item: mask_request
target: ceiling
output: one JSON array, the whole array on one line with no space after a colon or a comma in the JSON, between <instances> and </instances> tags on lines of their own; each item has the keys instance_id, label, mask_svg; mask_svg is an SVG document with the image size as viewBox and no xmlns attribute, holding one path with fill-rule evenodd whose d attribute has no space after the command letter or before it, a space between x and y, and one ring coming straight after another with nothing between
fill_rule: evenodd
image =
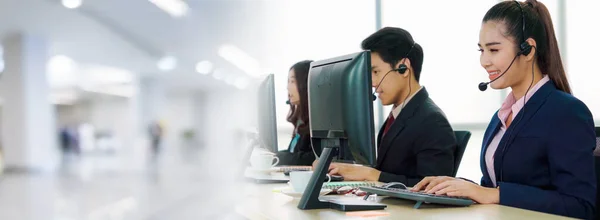
<instances>
[{"instance_id":1,"label":"ceiling","mask_svg":"<svg viewBox=\"0 0 600 220\"><path fill-rule=\"evenodd\" d=\"M78 63L97 64L126 69L136 73L141 77L160 77L174 90L207 90L235 88L208 75L202 75L195 72L195 63L202 60L210 60L216 68L223 68L227 73L240 77L248 77L243 71L218 56L217 51L222 44L233 44L260 61L270 60L270 54L260 48L269 43L268 28L271 23L266 13L268 1L232 0L189 0L190 14L181 18L173 18L147 0L83 0L83 6L73 10L63 7L59 0L0 0L0 34L15 32L23 32L49 37L51 55L61 54L69 56ZM167 72L160 71L156 66L156 62L164 55L171 55L177 58L178 66L175 70Z\"/></svg>"}]
</instances>

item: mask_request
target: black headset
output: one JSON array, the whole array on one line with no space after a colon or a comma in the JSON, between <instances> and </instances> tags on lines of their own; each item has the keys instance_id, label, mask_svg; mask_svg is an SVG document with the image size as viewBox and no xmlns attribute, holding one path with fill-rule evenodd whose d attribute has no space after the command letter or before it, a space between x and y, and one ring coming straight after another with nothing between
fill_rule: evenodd
<instances>
[{"instance_id":1,"label":"black headset","mask_svg":"<svg viewBox=\"0 0 600 220\"><path fill-rule=\"evenodd\" d=\"M517 56L522 55L527 56L531 51L534 46L530 45L526 40L525 33L525 13L520 3L516 0L514 1L520 9L522 20L522 41L520 44L520 50L517 54ZM512 137L513 129L508 134L506 141L503 146L502 149L500 168L500 180L496 180L496 186L499 182L503 181L503 170L504 154L508 145L508 143ZM523 98L525 103L527 101L527 94L532 85L533 85L534 77L533 78L534 72L533 68L536 61L532 61L532 81L529 86ZM510 124L515 125L525 116L525 108L526 108L524 103L521 116ZM535 53L537 57L537 47Z\"/></svg>"},{"instance_id":2,"label":"black headset","mask_svg":"<svg viewBox=\"0 0 600 220\"><path fill-rule=\"evenodd\" d=\"M526 28L525 21L525 15L523 9L521 5L518 1L513 1L516 3L520 10L522 19L522 41L520 45L520 50L518 54L521 54L526 56L531 52L532 48L532 47L527 41L526 43L525 32L525 26Z\"/></svg>"},{"instance_id":3,"label":"black headset","mask_svg":"<svg viewBox=\"0 0 600 220\"><path fill-rule=\"evenodd\" d=\"M407 65L403 61L395 71L397 71L401 74L404 74L408 69ZM403 59L408 59L408 56L414 47L416 43L413 43L411 47L404 57Z\"/></svg>"}]
</instances>

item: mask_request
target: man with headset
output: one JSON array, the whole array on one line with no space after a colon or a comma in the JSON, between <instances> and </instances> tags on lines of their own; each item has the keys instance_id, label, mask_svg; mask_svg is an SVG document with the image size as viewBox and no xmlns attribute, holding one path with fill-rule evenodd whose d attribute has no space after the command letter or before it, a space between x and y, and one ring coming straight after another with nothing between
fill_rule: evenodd
<instances>
[{"instance_id":1,"label":"man with headset","mask_svg":"<svg viewBox=\"0 0 600 220\"><path fill-rule=\"evenodd\" d=\"M383 105L393 105L393 109L381 129L377 138L378 154L377 162L375 168L339 163L333 163L330 167L330 174L335 174L343 176L345 180L392 182L401 182L408 186L413 186L426 176L453 175L454 171L454 153L457 145L453 130L441 109L430 99L426 89L419 84L423 60L423 51L420 45L415 43L410 33L400 28L386 27L374 33L362 42L362 49L371 51L371 69L373 86Z\"/></svg>"}]
</instances>

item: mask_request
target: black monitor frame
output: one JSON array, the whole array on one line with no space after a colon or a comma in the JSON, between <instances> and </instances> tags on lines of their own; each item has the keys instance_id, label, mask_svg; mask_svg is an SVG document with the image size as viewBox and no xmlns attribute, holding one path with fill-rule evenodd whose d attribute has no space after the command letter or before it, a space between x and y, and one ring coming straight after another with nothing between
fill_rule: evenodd
<instances>
[{"instance_id":1,"label":"black monitor frame","mask_svg":"<svg viewBox=\"0 0 600 220\"><path fill-rule=\"evenodd\" d=\"M377 203L361 202L357 204L340 203L333 201L322 201L318 198L329 167L334 157L339 154L339 159L352 159L362 164L374 166L376 162L372 90L370 52L365 51L311 63L308 82L309 107L311 138L313 146L320 146L322 150L318 163L298 205L298 209L309 209L332 208L344 211L350 211L383 209L387 206Z\"/></svg>"}]
</instances>

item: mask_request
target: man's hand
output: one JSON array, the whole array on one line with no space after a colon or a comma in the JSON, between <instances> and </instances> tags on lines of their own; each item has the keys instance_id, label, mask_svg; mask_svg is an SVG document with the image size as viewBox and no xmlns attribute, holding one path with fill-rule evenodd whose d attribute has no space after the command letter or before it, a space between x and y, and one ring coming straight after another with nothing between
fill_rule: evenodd
<instances>
[{"instance_id":1,"label":"man's hand","mask_svg":"<svg viewBox=\"0 0 600 220\"><path fill-rule=\"evenodd\" d=\"M373 168L364 166L350 164L340 163L332 163L329 168L329 175L335 175L335 174L343 176L345 181L378 181L381 172Z\"/></svg>"}]
</instances>

